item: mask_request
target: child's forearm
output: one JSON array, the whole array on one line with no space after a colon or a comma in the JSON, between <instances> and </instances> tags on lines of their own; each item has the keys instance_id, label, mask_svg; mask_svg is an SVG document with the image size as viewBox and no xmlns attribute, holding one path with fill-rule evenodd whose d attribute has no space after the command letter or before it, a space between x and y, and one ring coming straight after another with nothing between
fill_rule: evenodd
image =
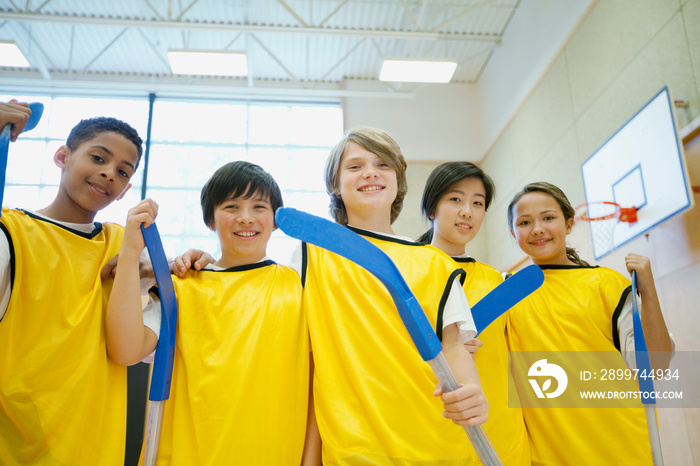
<instances>
[{"instance_id":1,"label":"child's forearm","mask_svg":"<svg viewBox=\"0 0 700 466\"><path fill-rule=\"evenodd\" d=\"M631 275L636 270L636 277L637 287L642 299L642 308L640 312L642 326L648 351L654 352L651 356L653 368L667 369L670 362L673 345L662 313L655 285L651 263L648 257L633 253L629 253L625 258L626 268Z\"/></svg>"},{"instance_id":2,"label":"child's forearm","mask_svg":"<svg viewBox=\"0 0 700 466\"><path fill-rule=\"evenodd\" d=\"M461 336L457 324L453 324L443 329L443 353L458 382L462 384L480 384L480 381L475 363L468 350L462 342Z\"/></svg>"},{"instance_id":3,"label":"child's forearm","mask_svg":"<svg viewBox=\"0 0 700 466\"><path fill-rule=\"evenodd\" d=\"M436 390L435 394L441 396L445 410L443 416L462 426L474 426L486 422L488 415L488 403L482 390L476 366L467 349L463 344L456 323L444 328L443 335L443 353L461 387L449 393L442 393L441 389Z\"/></svg>"},{"instance_id":4,"label":"child's forearm","mask_svg":"<svg viewBox=\"0 0 700 466\"><path fill-rule=\"evenodd\" d=\"M106 318L106 335L108 355L117 363L123 365L131 365L140 361L154 350L157 342L157 337L154 332L144 326L140 292L139 255L123 251L119 256L116 274L109 301Z\"/></svg>"},{"instance_id":5,"label":"child's forearm","mask_svg":"<svg viewBox=\"0 0 700 466\"><path fill-rule=\"evenodd\" d=\"M670 365L672 346L672 341L665 322L656 290L653 281L650 286L647 283L644 290L640 289L642 304L640 315L642 326L648 351L653 352L651 356L651 363L655 369L666 369Z\"/></svg>"}]
</instances>

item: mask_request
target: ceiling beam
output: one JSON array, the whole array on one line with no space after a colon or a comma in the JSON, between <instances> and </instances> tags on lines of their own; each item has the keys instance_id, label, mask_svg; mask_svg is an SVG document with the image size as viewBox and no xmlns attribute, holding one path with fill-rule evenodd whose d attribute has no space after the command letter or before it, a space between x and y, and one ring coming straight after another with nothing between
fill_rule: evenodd
<instances>
[{"instance_id":1,"label":"ceiling beam","mask_svg":"<svg viewBox=\"0 0 700 466\"><path fill-rule=\"evenodd\" d=\"M427 6L428 0L424 0L420 10L419 15L417 19L417 23L420 25L422 21L426 6Z\"/></svg>"},{"instance_id":2,"label":"ceiling beam","mask_svg":"<svg viewBox=\"0 0 700 466\"><path fill-rule=\"evenodd\" d=\"M251 88L255 86L254 73L255 71L253 62L247 64L248 66L248 70L247 79L248 87ZM249 43L251 34L247 34L244 36L245 44L245 50L249 50ZM239 32L234 41L230 43L225 50L240 36L244 34Z\"/></svg>"},{"instance_id":3,"label":"ceiling beam","mask_svg":"<svg viewBox=\"0 0 700 466\"><path fill-rule=\"evenodd\" d=\"M336 14L338 10L348 2L350 0L342 0L336 7L328 16L318 24L318 27L320 27L328 21L332 16Z\"/></svg>"},{"instance_id":4,"label":"ceiling beam","mask_svg":"<svg viewBox=\"0 0 700 466\"><path fill-rule=\"evenodd\" d=\"M29 29L25 24L20 24L21 27L27 35L28 42L33 46L23 52L30 61L31 65L35 66L39 71L45 80L51 80L51 75L48 67L55 68L55 66L46 52L34 38Z\"/></svg>"},{"instance_id":5,"label":"ceiling beam","mask_svg":"<svg viewBox=\"0 0 700 466\"><path fill-rule=\"evenodd\" d=\"M159 51L157 47L150 39L141 29L137 29L137 30L143 39L150 47L156 57L164 66L164 72L170 72L171 70L170 63L164 58L163 54Z\"/></svg>"},{"instance_id":6,"label":"ceiling beam","mask_svg":"<svg viewBox=\"0 0 700 466\"><path fill-rule=\"evenodd\" d=\"M75 39L75 25L71 25L71 32L69 46L68 65L67 69L72 69L73 61L73 55L75 44L74 45Z\"/></svg>"},{"instance_id":7,"label":"ceiling beam","mask_svg":"<svg viewBox=\"0 0 700 466\"><path fill-rule=\"evenodd\" d=\"M401 2L405 10L414 26L414 29L418 31L419 30L421 29L420 26L419 22L417 21L410 8L406 2L406 0L401 0Z\"/></svg>"},{"instance_id":8,"label":"ceiling beam","mask_svg":"<svg viewBox=\"0 0 700 466\"><path fill-rule=\"evenodd\" d=\"M145 19L93 17L66 15L40 14L9 12L0 12L0 20L6 20L30 22L41 22L128 27L149 28L158 28L184 30L214 30L235 31L251 33L272 33L295 34L329 35L338 36L431 41L438 40L500 42L502 37L496 35L451 33L445 32L411 31L400 31L360 29L282 26L200 22L164 20L160 21Z\"/></svg>"},{"instance_id":9,"label":"ceiling beam","mask_svg":"<svg viewBox=\"0 0 700 466\"><path fill-rule=\"evenodd\" d=\"M45 0L41 5L33 10L32 13L36 13L38 12L52 0Z\"/></svg>"},{"instance_id":10,"label":"ceiling beam","mask_svg":"<svg viewBox=\"0 0 700 466\"><path fill-rule=\"evenodd\" d=\"M164 20L164 19L156 9L150 2L149 0L144 0L147 5L160 20Z\"/></svg>"},{"instance_id":11,"label":"ceiling beam","mask_svg":"<svg viewBox=\"0 0 700 466\"><path fill-rule=\"evenodd\" d=\"M476 10L483 7L491 5L493 2L493 0L486 0L478 4L471 5L464 10L460 13L452 16L435 27L435 29L441 29L447 26L447 25L472 13Z\"/></svg>"},{"instance_id":12,"label":"ceiling beam","mask_svg":"<svg viewBox=\"0 0 700 466\"><path fill-rule=\"evenodd\" d=\"M375 39L372 39L371 41L381 60L384 61L386 57L385 56L385 55L380 48ZM398 92L398 91L391 83L383 81L377 81L380 82L387 89L392 92Z\"/></svg>"},{"instance_id":13,"label":"ceiling beam","mask_svg":"<svg viewBox=\"0 0 700 466\"><path fill-rule=\"evenodd\" d=\"M249 37L255 41L285 72L289 75L291 79L299 85L299 86L304 87L302 82L284 65L280 59L253 34L250 34Z\"/></svg>"},{"instance_id":14,"label":"ceiling beam","mask_svg":"<svg viewBox=\"0 0 700 466\"><path fill-rule=\"evenodd\" d=\"M129 28L125 28L115 37L97 54L90 60L88 64L84 66L82 70L77 75L80 76L87 72L90 66L104 54L117 40L119 40L128 29Z\"/></svg>"},{"instance_id":15,"label":"ceiling beam","mask_svg":"<svg viewBox=\"0 0 700 466\"><path fill-rule=\"evenodd\" d=\"M182 20L181 19L189 9L190 9L200 0L193 0L185 9L181 11L181 13L177 16L176 21Z\"/></svg>"},{"instance_id":16,"label":"ceiling beam","mask_svg":"<svg viewBox=\"0 0 700 466\"><path fill-rule=\"evenodd\" d=\"M304 27L309 27L309 26L305 20L298 14L287 4L285 0L277 0L280 5L282 5L284 9L288 12Z\"/></svg>"},{"instance_id":17,"label":"ceiling beam","mask_svg":"<svg viewBox=\"0 0 700 466\"><path fill-rule=\"evenodd\" d=\"M363 38L358 41L341 59L326 72L320 80L322 82L342 63L363 43L366 39Z\"/></svg>"},{"instance_id":18,"label":"ceiling beam","mask_svg":"<svg viewBox=\"0 0 700 466\"><path fill-rule=\"evenodd\" d=\"M151 76L97 75L90 80L75 79L72 74L63 72L54 72L50 81L43 80L38 72L27 71L3 72L3 91L9 93L44 92L56 94L84 95L137 96L154 92L161 96L197 97L206 98L236 97L246 98L255 97L262 98L294 98L318 100L323 99L336 99L347 97L389 99L415 99L415 93L405 92L400 93L376 90L346 90L335 84L313 89L278 85L274 87L248 87L246 80L199 79L194 81L191 77L160 77L155 79Z\"/></svg>"},{"instance_id":19,"label":"ceiling beam","mask_svg":"<svg viewBox=\"0 0 700 466\"><path fill-rule=\"evenodd\" d=\"M404 7L408 12L415 25L415 30L421 30L420 26L426 5L428 0L424 0L421 6L420 12L418 18L415 18L405 0L402 0ZM410 57L413 51L413 46L415 41L411 40L406 54Z\"/></svg>"}]
</instances>

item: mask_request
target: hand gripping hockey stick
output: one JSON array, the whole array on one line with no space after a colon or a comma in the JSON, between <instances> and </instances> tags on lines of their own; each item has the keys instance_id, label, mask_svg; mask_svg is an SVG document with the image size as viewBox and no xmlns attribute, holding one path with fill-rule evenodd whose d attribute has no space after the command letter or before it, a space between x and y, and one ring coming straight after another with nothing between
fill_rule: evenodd
<instances>
[{"instance_id":1,"label":"hand gripping hockey stick","mask_svg":"<svg viewBox=\"0 0 700 466\"><path fill-rule=\"evenodd\" d=\"M632 287L633 323L635 347L635 356L637 369L648 376L638 378L638 380L641 394L647 394L642 396L642 402L645 408L647 427L654 466L663 466L663 460L655 406L656 402L654 386L652 377L648 377L652 370L645 340L639 312L637 296L636 271L632 270Z\"/></svg>"},{"instance_id":2,"label":"hand gripping hockey stick","mask_svg":"<svg viewBox=\"0 0 700 466\"><path fill-rule=\"evenodd\" d=\"M322 218L311 215L291 208L279 208L276 213L275 219L277 226L290 236L326 249L350 260L366 269L382 282L389 292L412 339L421 356L431 367L444 391L448 392L458 389L459 385L442 353L442 346L418 302L393 262L385 253L365 239L346 228ZM463 427L483 465L498 465L502 464L481 426Z\"/></svg>"},{"instance_id":3,"label":"hand gripping hockey stick","mask_svg":"<svg viewBox=\"0 0 700 466\"><path fill-rule=\"evenodd\" d=\"M3 199L8 156L12 124L8 123L2 129L0 133L0 206L2 206ZM44 105L41 103L36 102L29 104L29 106L31 113L25 125L24 130L26 132L36 127L43 113Z\"/></svg>"},{"instance_id":4,"label":"hand gripping hockey stick","mask_svg":"<svg viewBox=\"0 0 700 466\"><path fill-rule=\"evenodd\" d=\"M163 402L169 398L173 368L177 318L177 303L170 271L161 240L156 225L152 225L146 228L141 225L142 234L152 263L156 279L161 306L161 324L159 337L156 349L149 396L150 403L144 451L144 465L151 466L156 464L163 414Z\"/></svg>"}]
</instances>

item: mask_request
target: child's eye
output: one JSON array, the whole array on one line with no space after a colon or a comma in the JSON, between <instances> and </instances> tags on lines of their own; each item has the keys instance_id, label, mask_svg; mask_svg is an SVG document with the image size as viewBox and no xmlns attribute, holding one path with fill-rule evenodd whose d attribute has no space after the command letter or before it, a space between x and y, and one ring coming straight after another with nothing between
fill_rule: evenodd
<instances>
[{"instance_id":1,"label":"child's eye","mask_svg":"<svg viewBox=\"0 0 700 466\"><path fill-rule=\"evenodd\" d=\"M475 200L474 205L479 206L483 206L484 204L480 201L476 201Z\"/></svg>"},{"instance_id":2,"label":"child's eye","mask_svg":"<svg viewBox=\"0 0 700 466\"><path fill-rule=\"evenodd\" d=\"M457 203L461 202L461 198L457 197L453 197L449 199L450 201L457 202Z\"/></svg>"},{"instance_id":3,"label":"child's eye","mask_svg":"<svg viewBox=\"0 0 700 466\"><path fill-rule=\"evenodd\" d=\"M91 156L95 162L99 163L103 163L104 162L103 158L97 155L91 155Z\"/></svg>"},{"instance_id":4,"label":"child's eye","mask_svg":"<svg viewBox=\"0 0 700 466\"><path fill-rule=\"evenodd\" d=\"M555 219L555 217L553 216L546 216L545 215L544 220L550 221Z\"/></svg>"},{"instance_id":5,"label":"child's eye","mask_svg":"<svg viewBox=\"0 0 700 466\"><path fill-rule=\"evenodd\" d=\"M127 178L129 177L129 174L123 170L119 170L120 175Z\"/></svg>"},{"instance_id":6,"label":"child's eye","mask_svg":"<svg viewBox=\"0 0 700 466\"><path fill-rule=\"evenodd\" d=\"M520 222L516 225L521 226L525 226L529 224L530 222L526 220L524 220Z\"/></svg>"},{"instance_id":7,"label":"child's eye","mask_svg":"<svg viewBox=\"0 0 700 466\"><path fill-rule=\"evenodd\" d=\"M267 206L262 204L260 204L255 206L256 209L267 209Z\"/></svg>"}]
</instances>

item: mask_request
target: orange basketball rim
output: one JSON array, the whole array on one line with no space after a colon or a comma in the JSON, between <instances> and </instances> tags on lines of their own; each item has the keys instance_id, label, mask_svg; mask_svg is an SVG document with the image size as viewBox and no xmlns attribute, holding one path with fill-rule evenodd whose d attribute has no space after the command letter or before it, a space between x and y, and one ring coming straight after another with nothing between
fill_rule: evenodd
<instances>
[{"instance_id":1,"label":"orange basketball rim","mask_svg":"<svg viewBox=\"0 0 700 466\"><path fill-rule=\"evenodd\" d=\"M576 207L576 219L591 222L608 220L616 218L619 221L633 224L637 222L637 208L633 206L631 207L621 207L618 203L610 201L595 201L582 204Z\"/></svg>"}]
</instances>

